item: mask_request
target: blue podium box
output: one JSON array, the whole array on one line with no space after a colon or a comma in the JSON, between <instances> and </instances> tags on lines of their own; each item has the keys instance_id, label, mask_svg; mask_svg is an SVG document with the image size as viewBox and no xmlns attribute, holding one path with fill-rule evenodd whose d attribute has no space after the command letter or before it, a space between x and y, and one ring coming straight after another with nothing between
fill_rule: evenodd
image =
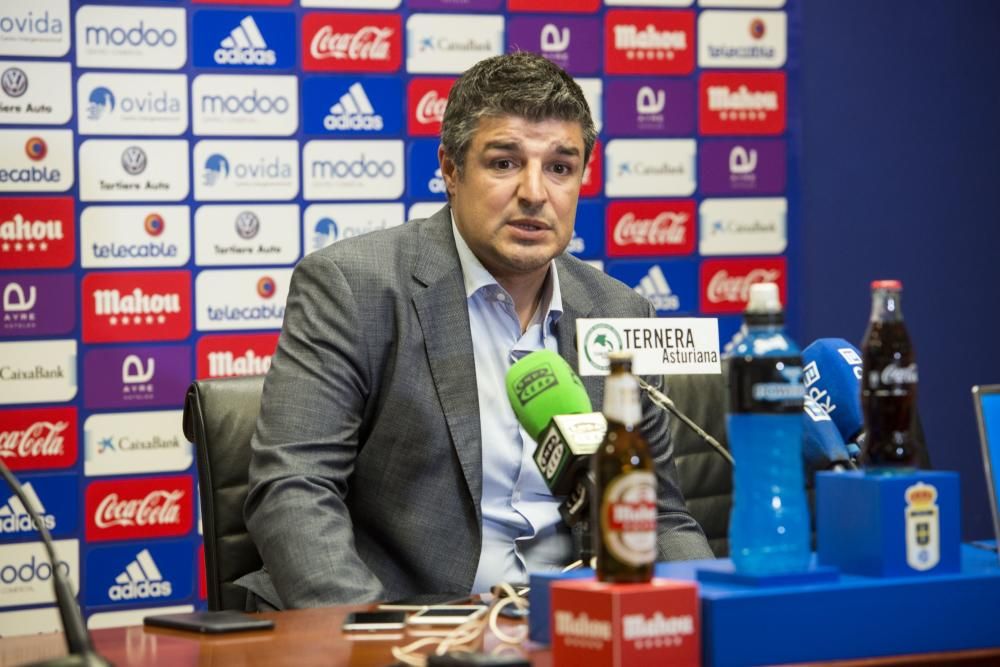
<instances>
[{"instance_id":1,"label":"blue podium box","mask_svg":"<svg viewBox=\"0 0 1000 667\"><path fill-rule=\"evenodd\" d=\"M819 563L837 567L843 572L868 576L898 577L959 572L960 566L960 510L959 479L957 473L941 471L916 471L903 474L873 474L861 472L835 473L818 473L816 477L816 528Z\"/></svg>"}]
</instances>

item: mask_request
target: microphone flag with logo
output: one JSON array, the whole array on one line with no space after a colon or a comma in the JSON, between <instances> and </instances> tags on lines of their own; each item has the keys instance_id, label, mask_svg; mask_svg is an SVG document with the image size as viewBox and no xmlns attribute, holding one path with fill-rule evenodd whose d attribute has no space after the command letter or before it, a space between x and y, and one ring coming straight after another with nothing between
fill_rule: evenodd
<instances>
[{"instance_id":1,"label":"microphone flag with logo","mask_svg":"<svg viewBox=\"0 0 1000 667\"><path fill-rule=\"evenodd\" d=\"M863 429L863 420L860 397L860 384L862 361L859 350L843 338L822 338L815 341L803 350L803 382L807 396L821 406L833 421L845 443L856 442Z\"/></svg>"}]
</instances>

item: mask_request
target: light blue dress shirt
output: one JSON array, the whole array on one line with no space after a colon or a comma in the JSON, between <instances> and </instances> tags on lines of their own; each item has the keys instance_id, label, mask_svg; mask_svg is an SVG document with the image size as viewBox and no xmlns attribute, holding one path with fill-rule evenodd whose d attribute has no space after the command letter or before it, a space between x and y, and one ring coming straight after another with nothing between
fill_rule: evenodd
<instances>
[{"instance_id":1,"label":"light blue dress shirt","mask_svg":"<svg viewBox=\"0 0 1000 667\"><path fill-rule=\"evenodd\" d=\"M559 352L553 326L563 312L556 265L551 263L538 308L523 335L511 297L482 265L465 243L453 221L452 228L464 278L474 353L482 440L482 550L472 593L487 592L495 583L526 581L529 572L560 569L572 559L572 538L557 512L560 500L551 495L532 458L536 444L518 423L506 394L505 376L512 364L532 351L546 349Z\"/></svg>"}]
</instances>

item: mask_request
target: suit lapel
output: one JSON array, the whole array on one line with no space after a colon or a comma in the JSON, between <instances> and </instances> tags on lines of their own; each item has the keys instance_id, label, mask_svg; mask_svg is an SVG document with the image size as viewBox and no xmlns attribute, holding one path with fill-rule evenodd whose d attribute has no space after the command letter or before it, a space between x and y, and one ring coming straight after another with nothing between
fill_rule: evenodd
<instances>
[{"instance_id":1,"label":"suit lapel","mask_svg":"<svg viewBox=\"0 0 1000 667\"><path fill-rule=\"evenodd\" d=\"M445 207L421 226L419 258L413 272L414 279L426 288L416 292L413 301L423 335L431 373L444 415L477 515L481 521L482 459L478 396L467 302L462 271L452 235L449 207Z\"/></svg>"},{"instance_id":2,"label":"suit lapel","mask_svg":"<svg viewBox=\"0 0 1000 667\"><path fill-rule=\"evenodd\" d=\"M576 277L574 272L568 262L561 261L557 258L559 274L559 281L563 304L563 313L557 324L557 330L559 353L570 365L574 372L579 372L578 361L578 342L576 338L576 319L589 317L594 307L591 297ZM593 409L597 411L602 410L603 398L604 378L600 376L586 376L581 379L591 399Z\"/></svg>"}]
</instances>

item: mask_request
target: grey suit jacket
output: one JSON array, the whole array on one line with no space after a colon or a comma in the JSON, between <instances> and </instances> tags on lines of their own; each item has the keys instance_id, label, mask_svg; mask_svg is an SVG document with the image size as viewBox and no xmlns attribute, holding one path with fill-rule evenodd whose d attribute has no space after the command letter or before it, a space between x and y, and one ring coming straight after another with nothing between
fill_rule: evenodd
<instances>
[{"instance_id":1,"label":"grey suit jacket","mask_svg":"<svg viewBox=\"0 0 1000 667\"><path fill-rule=\"evenodd\" d=\"M447 206L430 218L347 240L306 256L294 270L281 336L266 380L254 439L245 517L266 568L237 582L271 605L286 608L399 598L422 593L466 593L472 588L481 549L482 460L476 375L463 278ZM649 303L626 286L566 254L557 259L564 311L557 324L560 353L576 368L575 320L583 316L647 316L653 313ZM659 556L667 560L713 557L699 526L688 513L679 488L665 414L645 404L643 428L657 461L659 492ZM602 405L603 378L583 378L595 406Z\"/></svg>"}]
</instances>

